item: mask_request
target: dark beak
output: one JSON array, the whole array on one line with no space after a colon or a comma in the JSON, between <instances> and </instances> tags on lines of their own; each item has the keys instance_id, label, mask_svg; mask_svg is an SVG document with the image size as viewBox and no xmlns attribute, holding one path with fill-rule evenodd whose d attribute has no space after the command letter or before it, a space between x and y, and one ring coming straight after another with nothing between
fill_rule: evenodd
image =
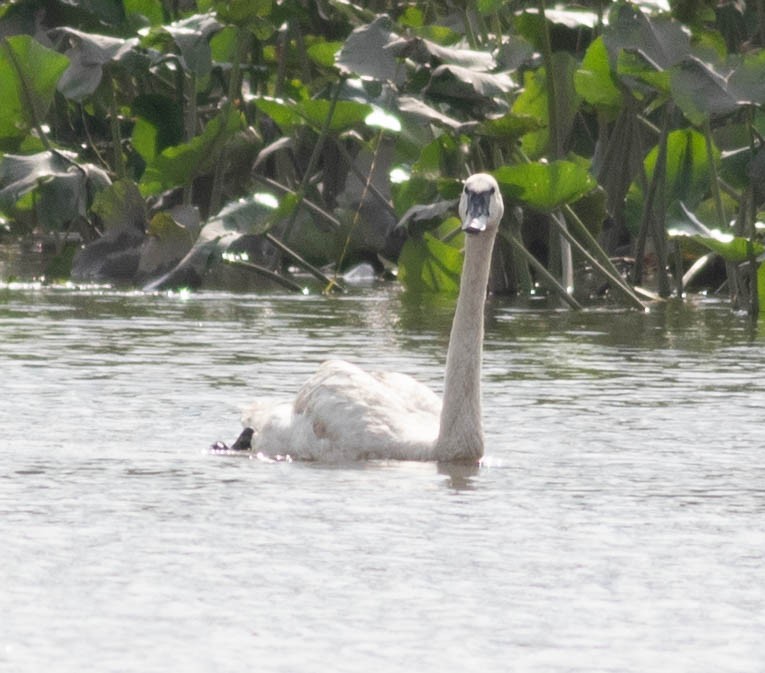
<instances>
[{"instance_id":1,"label":"dark beak","mask_svg":"<svg viewBox=\"0 0 765 673\"><path fill-rule=\"evenodd\" d=\"M485 230L488 222L490 202L493 194L493 190L481 192L466 192L467 200L467 205L465 217L462 224L462 230L469 234L479 233Z\"/></svg>"}]
</instances>

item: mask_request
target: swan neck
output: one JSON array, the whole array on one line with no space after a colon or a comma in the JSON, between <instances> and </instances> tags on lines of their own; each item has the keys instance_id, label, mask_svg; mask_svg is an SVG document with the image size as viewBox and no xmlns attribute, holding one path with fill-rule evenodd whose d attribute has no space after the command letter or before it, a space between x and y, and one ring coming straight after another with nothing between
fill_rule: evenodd
<instances>
[{"instance_id":1,"label":"swan neck","mask_svg":"<svg viewBox=\"0 0 765 673\"><path fill-rule=\"evenodd\" d=\"M482 234L466 236L465 255L459 293L448 347L439 435L435 447L436 460L472 462L482 458L484 445L481 416L481 391L480 387L482 350L484 331L484 308L490 269L491 257L496 231L488 231Z\"/></svg>"}]
</instances>

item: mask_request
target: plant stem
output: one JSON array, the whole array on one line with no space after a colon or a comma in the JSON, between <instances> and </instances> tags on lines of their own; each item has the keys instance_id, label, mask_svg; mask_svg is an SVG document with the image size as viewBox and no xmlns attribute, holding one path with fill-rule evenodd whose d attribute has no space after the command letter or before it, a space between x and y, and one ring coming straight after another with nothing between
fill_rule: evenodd
<instances>
[{"instance_id":1,"label":"plant stem","mask_svg":"<svg viewBox=\"0 0 765 673\"><path fill-rule=\"evenodd\" d=\"M654 168L653 175L647 191L636 247L635 258L635 266L633 270L633 284L639 284L642 277L642 265L649 229L653 230L653 238L657 256L657 272L659 276L660 296L666 296L669 292L669 285L666 273L666 249L664 243L664 229L659 227L655 221L655 207L656 197L659 186L663 184L666 171L667 144L671 110L665 110L659 145L658 154Z\"/></svg>"},{"instance_id":2,"label":"plant stem","mask_svg":"<svg viewBox=\"0 0 765 673\"><path fill-rule=\"evenodd\" d=\"M560 283L545 267L541 262L528 251L520 240L513 234L505 229L500 229L500 235L512 244L514 249L524 257L527 261L539 274L546 284L551 289L566 303L572 308L581 311L582 307L576 299L570 295L566 289Z\"/></svg>"},{"instance_id":3,"label":"plant stem","mask_svg":"<svg viewBox=\"0 0 765 673\"><path fill-rule=\"evenodd\" d=\"M716 209L718 221L718 226L721 230L725 230L728 226L724 209L724 205L722 199L717 168L713 153L713 146L710 119L707 115L704 126L704 131L707 159L711 175L711 187Z\"/></svg>"},{"instance_id":4,"label":"plant stem","mask_svg":"<svg viewBox=\"0 0 765 673\"><path fill-rule=\"evenodd\" d=\"M122 151L121 134L120 130L118 110L117 106L113 80L109 76L107 80L110 92L110 99L109 103L110 115L110 128L112 139L112 143L114 154L114 170L118 178L125 178L125 163Z\"/></svg>"},{"instance_id":5,"label":"plant stem","mask_svg":"<svg viewBox=\"0 0 765 673\"><path fill-rule=\"evenodd\" d=\"M553 58L549 28L545 12L545 0L540 0L540 14L543 29L542 33L543 41L542 47L547 89L548 126L550 154L554 160L560 158L562 154L560 131L557 120L557 103L556 88L553 64Z\"/></svg>"},{"instance_id":6,"label":"plant stem","mask_svg":"<svg viewBox=\"0 0 765 673\"><path fill-rule=\"evenodd\" d=\"M645 306L631 287L625 282L608 257L570 206L566 205L562 208L566 216L573 225L579 235L592 246L598 257L592 254L566 229L561 226L557 219L553 218L553 222L558 226L561 233L579 253L583 255L592 266L598 271L636 308L645 310Z\"/></svg>"},{"instance_id":7,"label":"plant stem","mask_svg":"<svg viewBox=\"0 0 765 673\"><path fill-rule=\"evenodd\" d=\"M342 76L337 84L335 91L331 100L329 110L320 132L307 166L303 174L299 188L296 191L298 200L284 228L283 236L288 242L301 205L307 191L307 188L317 164L327 137L328 137L332 120L342 86L343 79Z\"/></svg>"},{"instance_id":8,"label":"plant stem","mask_svg":"<svg viewBox=\"0 0 765 673\"><path fill-rule=\"evenodd\" d=\"M336 279L349 248L352 235L357 226L361 216L361 209L371 185L377 162L379 155L384 132L381 127L376 137L374 151L367 176L362 176L357 168L354 172L361 181L364 186L349 229L346 236L342 249L335 265L334 279ZM343 154L349 162L350 169L354 171L354 162L347 154ZM382 196L379 192L375 190L375 195ZM340 144L341 149L341 154L344 149ZM386 206L389 206L386 201Z\"/></svg>"},{"instance_id":9,"label":"plant stem","mask_svg":"<svg viewBox=\"0 0 765 673\"><path fill-rule=\"evenodd\" d=\"M302 293L304 288L290 279L283 276L263 266L241 260L232 260L224 259L225 263L235 266L238 266L250 270L271 280L291 290Z\"/></svg>"},{"instance_id":10,"label":"plant stem","mask_svg":"<svg viewBox=\"0 0 765 673\"><path fill-rule=\"evenodd\" d=\"M268 241L315 277L326 284L325 292L334 289L342 291L344 290L343 286L338 282L329 277L298 254L270 233L265 234Z\"/></svg>"},{"instance_id":11,"label":"plant stem","mask_svg":"<svg viewBox=\"0 0 765 673\"><path fill-rule=\"evenodd\" d=\"M249 32L238 26L237 31L235 52L228 84L227 98L223 107L223 114L227 115L236 98L239 98L240 85L239 81L243 54L249 36ZM224 160L225 152L221 149L215 165L209 208L209 213L216 213L220 210L226 164Z\"/></svg>"},{"instance_id":12,"label":"plant stem","mask_svg":"<svg viewBox=\"0 0 765 673\"><path fill-rule=\"evenodd\" d=\"M197 80L196 75L193 71L189 71L188 76L188 88L189 92L188 99L188 106L186 110L185 121L185 138L186 142L190 142L195 133L197 123L198 113L196 99L196 84ZM183 206L189 206L192 204L193 190L193 176L191 176L189 183L185 184L183 190Z\"/></svg>"}]
</instances>

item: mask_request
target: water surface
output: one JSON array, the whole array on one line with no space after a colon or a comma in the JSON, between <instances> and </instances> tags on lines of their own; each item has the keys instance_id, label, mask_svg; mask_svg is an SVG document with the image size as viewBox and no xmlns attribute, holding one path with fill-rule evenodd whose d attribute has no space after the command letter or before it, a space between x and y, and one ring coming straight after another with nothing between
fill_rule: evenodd
<instances>
[{"instance_id":1,"label":"water surface","mask_svg":"<svg viewBox=\"0 0 765 673\"><path fill-rule=\"evenodd\" d=\"M162 296L19 286L0 288L0 369L2 376L0 467L0 671L449 671L629 671L760 672L765 660L765 450L765 342L758 330L713 300L667 305L646 315L614 309L577 313L491 302L487 309L484 404L488 464L475 471L416 464L373 463L345 466L273 463L207 454L204 446L237 435L238 408L254 396L293 392L324 358L339 356L370 367L402 370L439 389L451 310L448 303L413 301L391 288L332 298L211 294Z\"/></svg>"}]
</instances>

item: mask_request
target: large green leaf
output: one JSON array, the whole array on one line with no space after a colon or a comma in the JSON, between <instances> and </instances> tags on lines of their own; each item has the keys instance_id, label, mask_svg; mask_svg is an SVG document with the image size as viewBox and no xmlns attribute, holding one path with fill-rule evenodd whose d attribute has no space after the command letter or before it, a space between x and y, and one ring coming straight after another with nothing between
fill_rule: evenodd
<instances>
[{"instance_id":1,"label":"large green leaf","mask_svg":"<svg viewBox=\"0 0 765 673\"><path fill-rule=\"evenodd\" d=\"M459 292L459 287L463 256L459 250L426 233L420 238L409 238L404 245L398 259L399 279L407 290L418 292L432 292L455 293Z\"/></svg>"},{"instance_id":2,"label":"large green leaf","mask_svg":"<svg viewBox=\"0 0 765 673\"><path fill-rule=\"evenodd\" d=\"M22 139L37 122L41 123L45 118L52 103L58 81L69 64L69 59L45 47L28 35L17 35L7 38L0 38L0 142Z\"/></svg>"},{"instance_id":3,"label":"large green leaf","mask_svg":"<svg viewBox=\"0 0 765 673\"><path fill-rule=\"evenodd\" d=\"M344 72L383 81L392 81L398 84L404 84L404 71L397 57L390 48L398 39L395 32L396 28L390 18L382 14L371 23L355 29L347 38L342 48L337 55L336 64Z\"/></svg>"},{"instance_id":4,"label":"large green leaf","mask_svg":"<svg viewBox=\"0 0 765 673\"><path fill-rule=\"evenodd\" d=\"M566 204L574 202L595 188L597 183L586 168L576 163L561 160L548 163L538 162L527 164L503 166L493 172L505 196L511 201L519 201L539 211L550 212Z\"/></svg>"},{"instance_id":5,"label":"large green leaf","mask_svg":"<svg viewBox=\"0 0 765 673\"><path fill-rule=\"evenodd\" d=\"M144 196L158 193L169 188L190 184L195 177L211 170L215 162L219 160L220 152L225 144L242 126L241 114L231 106L227 113L223 112L209 122L201 135L197 136L187 143L166 148L148 164L140 182L141 191Z\"/></svg>"},{"instance_id":6,"label":"large green leaf","mask_svg":"<svg viewBox=\"0 0 765 673\"><path fill-rule=\"evenodd\" d=\"M739 103L729 90L726 78L715 71L711 66L695 58L689 58L674 69L671 78L671 88L674 101L692 123L699 125L710 115L723 115L728 114L736 110Z\"/></svg>"},{"instance_id":7,"label":"large green leaf","mask_svg":"<svg viewBox=\"0 0 765 673\"><path fill-rule=\"evenodd\" d=\"M692 123L700 125L709 116L729 114L746 105L761 105L765 103L765 51L747 57L734 68L723 66L716 69L713 65L695 57L690 57L674 68L672 73L671 84L674 100Z\"/></svg>"},{"instance_id":8,"label":"large green leaf","mask_svg":"<svg viewBox=\"0 0 765 673\"><path fill-rule=\"evenodd\" d=\"M608 54L603 38L600 36L591 43L586 52L580 67L574 74L574 82L577 93L589 104L601 109L618 110L622 104L622 95L614 81L614 76L609 63Z\"/></svg>"},{"instance_id":9,"label":"large green leaf","mask_svg":"<svg viewBox=\"0 0 765 673\"><path fill-rule=\"evenodd\" d=\"M71 28L63 27L55 30L55 34L67 38L73 45L65 52L70 61L69 66L63 74L58 83L58 90L66 97L72 100L81 101L96 90L102 79L104 66L113 61L118 61L137 46L138 38L123 39L88 33Z\"/></svg>"},{"instance_id":10,"label":"large green leaf","mask_svg":"<svg viewBox=\"0 0 765 673\"><path fill-rule=\"evenodd\" d=\"M609 15L609 23L603 34L604 43L614 65L620 52L632 52L636 53L658 70L664 70L680 62L690 54L690 33L678 22L665 17L649 17L632 3L618 2L612 8Z\"/></svg>"},{"instance_id":11,"label":"large green leaf","mask_svg":"<svg viewBox=\"0 0 765 673\"><path fill-rule=\"evenodd\" d=\"M332 102L325 99L312 99L295 102L290 102L267 97L257 97L252 99L260 110L273 119L275 123L281 127L283 131L288 131L295 127L306 123L316 129L321 129L324 125L332 107ZM333 110L329 128L330 133L339 133L350 129L364 122L367 117L372 113L373 109L370 105L353 101L337 101Z\"/></svg>"},{"instance_id":12,"label":"large green leaf","mask_svg":"<svg viewBox=\"0 0 765 673\"><path fill-rule=\"evenodd\" d=\"M710 187L712 176L707 154L705 137L700 133L692 129L682 129L671 132L667 138L667 163L663 190L666 208L671 211L679 202L683 202L693 209L704 197ZM645 196L640 181L636 180L629 188L626 203L626 213L627 224L631 231L637 231L645 201ZM644 161L644 167L648 182L652 180L660 148L654 147L648 154ZM715 162L719 162L719 150L713 149Z\"/></svg>"}]
</instances>

